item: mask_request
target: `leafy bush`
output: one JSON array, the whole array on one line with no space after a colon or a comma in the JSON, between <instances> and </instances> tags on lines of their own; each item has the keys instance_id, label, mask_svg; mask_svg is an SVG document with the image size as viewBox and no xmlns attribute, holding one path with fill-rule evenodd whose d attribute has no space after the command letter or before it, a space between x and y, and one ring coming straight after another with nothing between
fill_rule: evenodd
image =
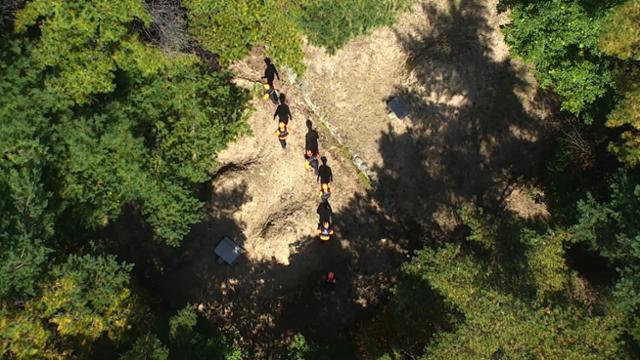
<instances>
[{"instance_id":1,"label":"leafy bush","mask_svg":"<svg viewBox=\"0 0 640 360\"><path fill-rule=\"evenodd\" d=\"M252 0L184 0L183 4L187 10L187 15L189 22L189 31L204 48L218 55L224 65L228 64L245 56L253 45L264 45L266 54L274 59L278 63L289 66L299 73L303 71L302 35L291 12L295 12L296 6L289 6L289 1L268 0L264 1Z\"/></svg>"},{"instance_id":2,"label":"leafy bush","mask_svg":"<svg viewBox=\"0 0 640 360\"><path fill-rule=\"evenodd\" d=\"M412 4L413 0L345 0L341 1L327 0L319 0L315 1L308 1L304 3L300 21L303 29L312 43L325 47L331 54L343 46L353 37L364 34L373 28L392 24L399 11L406 10Z\"/></svg>"},{"instance_id":3,"label":"leafy bush","mask_svg":"<svg viewBox=\"0 0 640 360\"><path fill-rule=\"evenodd\" d=\"M147 334L138 338L134 344L131 350L120 356L119 360L167 360L169 356L169 351L155 335L151 334Z\"/></svg>"},{"instance_id":4,"label":"leafy bush","mask_svg":"<svg viewBox=\"0 0 640 360\"><path fill-rule=\"evenodd\" d=\"M535 65L535 76L543 88L553 88L562 99L562 109L583 117L588 122L593 121L593 113L597 112L597 102L613 89L613 80L607 59L598 48L598 41L604 12L600 11L596 17L578 0L569 1L557 0L534 2L514 0L514 1L503 0L501 4L512 3L511 23L505 28L505 39L512 53Z\"/></svg>"}]
</instances>

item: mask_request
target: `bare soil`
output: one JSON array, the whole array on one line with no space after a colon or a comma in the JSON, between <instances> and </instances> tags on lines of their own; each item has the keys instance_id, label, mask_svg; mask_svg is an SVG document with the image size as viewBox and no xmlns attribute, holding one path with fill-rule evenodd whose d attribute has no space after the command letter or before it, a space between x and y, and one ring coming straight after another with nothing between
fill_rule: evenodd
<instances>
[{"instance_id":1,"label":"bare soil","mask_svg":"<svg viewBox=\"0 0 640 360\"><path fill-rule=\"evenodd\" d=\"M346 338L354 323L377 305L394 281L397 267L407 257L404 247L385 237L393 231L391 224L378 207L350 161L343 158L339 149L324 129L318 126L316 130L320 133L320 153L327 158L334 175L330 201L334 214L335 235L328 244L321 244L315 233L318 217L316 210L320 202L318 185L313 174L304 168L303 148L306 130L305 120L315 118L305 107L295 86L283 82L276 82L276 87L287 95L293 115L287 149L283 150L274 134L278 122L272 118L276 107L269 101L259 98L253 101L254 111L249 119L251 134L240 138L219 155L219 166L211 184L206 221L194 228L183 244L184 254L172 270L173 291L179 297L197 304L204 315L239 335L244 347L252 349L256 358L275 358L287 339L299 332L320 343L336 342ZM246 250L246 254L231 266L216 263L214 248L222 236L230 236ZM238 85L251 88L256 84L246 79L258 79L262 68L261 51L254 51L251 57L234 66ZM338 281L334 289L326 288L322 277L329 271L336 272Z\"/></svg>"},{"instance_id":2,"label":"bare soil","mask_svg":"<svg viewBox=\"0 0 640 360\"><path fill-rule=\"evenodd\" d=\"M317 104L324 117L344 135L347 145L368 163L381 187L376 191L364 187L352 162L320 126L320 153L328 158L335 177L331 199L336 235L327 246L320 243L314 233L317 224L318 186L312 175L304 169L303 150L306 118L316 119L304 102L298 87L283 80L275 86L287 94L293 115L288 150L282 150L274 134L277 124L273 119L274 105L256 98L250 121L252 133L239 139L218 156L220 165L210 187L203 192L208 199L207 220L193 228L178 255L166 249L170 261L157 283L176 304L194 302L205 316L239 335L242 345L253 350L252 358L277 358L281 347L296 332L322 344L336 343L348 337L353 328L384 300L410 250L429 241L445 241L455 235L461 224L456 212L464 204L507 208L527 221L546 217L546 208L533 202L520 185L534 179L545 162L545 119L551 108L522 64L510 59L499 28L507 19L495 11L496 0L437 0L420 2L412 11L401 16L394 27L377 29L372 34L355 39L333 56L311 45L306 48L307 71L301 80L304 93ZM232 66L239 86L252 88L264 69L259 48L246 59ZM226 234L248 251L232 266L217 263L214 254L216 243ZM385 100L398 95L408 106L411 114L405 120L389 119ZM335 271L339 280L334 290L325 289L322 278L327 271Z\"/></svg>"},{"instance_id":3,"label":"bare soil","mask_svg":"<svg viewBox=\"0 0 640 360\"><path fill-rule=\"evenodd\" d=\"M351 147L370 165L380 183L386 209L416 221L427 231L440 235L451 233L460 224L456 213L462 204L472 202L481 206L508 206L514 202L505 200L517 186L517 180L528 180L539 174L545 158L545 135L548 131L545 121L553 106L539 90L525 66L510 58L500 27L508 21L508 14L497 14L497 0L435 0L421 2L398 20L396 26L378 29L370 35L352 41L334 55L328 55L323 49L310 46L306 49L307 72L303 78L304 88L312 99L343 133ZM409 107L410 115L403 120L389 119L386 101L399 96ZM516 213L530 209L521 206L512 208Z\"/></svg>"}]
</instances>

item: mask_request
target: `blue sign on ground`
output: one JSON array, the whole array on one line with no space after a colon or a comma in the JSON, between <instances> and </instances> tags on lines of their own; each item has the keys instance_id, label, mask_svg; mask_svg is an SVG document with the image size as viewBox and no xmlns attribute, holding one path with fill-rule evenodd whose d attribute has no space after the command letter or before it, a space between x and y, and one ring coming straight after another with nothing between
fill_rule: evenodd
<instances>
[{"instance_id":1,"label":"blue sign on ground","mask_svg":"<svg viewBox=\"0 0 640 360\"><path fill-rule=\"evenodd\" d=\"M225 236L220 242L217 246L214 251L216 255L220 257L221 260L229 264L234 263L239 256L246 251L243 249L232 240L228 237Z\"/></svg>"},{"instance_id":2,"label":"blue sign on ground","mask_svg":"<svg viewBox=\"0 0 640 360\"><path fill-rule=\"evenodd\" d=\"M393 97L388 103L388 105L391 111L400 119L405 118L408 114L408 110L405 104L400 97Z\"/></svg>"}]
</instances>

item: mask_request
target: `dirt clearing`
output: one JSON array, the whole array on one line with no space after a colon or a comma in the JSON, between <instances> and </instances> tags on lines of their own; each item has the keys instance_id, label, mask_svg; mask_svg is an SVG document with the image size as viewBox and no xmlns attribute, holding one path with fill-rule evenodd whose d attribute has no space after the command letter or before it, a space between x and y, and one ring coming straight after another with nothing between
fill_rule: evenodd
<instances>
[{"instance_id":1,"label":"dirt clearing","mask_svg":"<svg viewBox=\"0 0 640 360\"><path fill-rule=\"evenodd\" d=\"M195 272L198 281L184 290L204 306L206 315L238 334L262 356L272 356L287 337L299 332L319 343L331 343L345 337L357 322L383 299L411 245L424 241L423 233L441 240L454 233L460 224L457 213L461 205L470 202L480 206L511 206L517 214L520 202L512 194L517 182L536 176L543 161L544 116L548 111L525 67L510 59L498 26L506 20L495 12L495 1L459 1L429 1L416 5L414 11L402 16L395 27L383 28L353 41L333 56L311 46L306 49L308 71L300 80L303 92L316 106L325 119L338 129L349 147L368 163L381 187L377 191L367 190L358 177L355 167L325 131L321 133L321 153L328 157L336 178L331 199L338 236L328 245L321 245L313 233L316 225L317 185L303 167L304 119L314 118L296 85L284 83L281 87L288 96L294 117L289 149L282 152L274 135L273 104L257 101L250 121L253 134L237 141L219 156L221 165L230 169L213 181L210 219L201 233L194 231L194 259L186 260L184 271L192 274L194 261L201 256L202 268ZM234 266L219 266L211 256L216 239L229 234L247 250L247 256ZM264 64L258 51L233 69L241 78L259 78ZM399 96L410 108L409 118L401 121L387 118L386 99ZM337 271L339 284L332 293L323 288L321 276L328 271ZM238 80L239 86L254 86L248 81Z\"/></svg>"},{"instance_id":2,"label":"dirt clearing","mask_svg":"<svg viewBox=\"0 0 640 360\"><path fill-rule=\"evenodd\" d=\"M545 207L536 205L518 185L536 177L545 160L545 117L549 109L524 66L510 59L498 27L507 19L495 12L496 1L424 1L399 19L395 27L381 29L355 40L332 56L313 46L306 47L308 72L295 84L284 82L275 85L287 94L294 118L287 151L282 150L274 134L277 124L273 119L274 105L258 99L254 101L255 110L250 119L252 134L242 137L219 155L220 167L205 194L208 204L206 220L194 227L180 250L164 250L167 261L154 280L176 307L187 302L198 305L203 315L238 335L243 346L252 350L251 358L276 358L286 341L297 332L321 344L335 344L347 338L356 325L383 301L410 249L424 245L425 241L445 241L458 233L460 222L457 212L464 203L487 207L507 207L527 220L546 215ZM320 153L328 158L335 177L331 199L336 235L328 245L321 245L314 233L317 224L318 186L312 175L304 169L303 150L306 118L311 118L320 132ZM345 149L338 145L320 125L304 100L304 96L317 106L318 113L340 132L347 147L367 163L380 186L376 191L365 187ZM259 79L264 67L260 51L233 66L239 86L250 88L256 85L247 79ZM225 234L248 250L233 266L217 264L213 249ZM409 109L409 119L401 120L387 118L386 99L399 96ZM334 270L339 280L332 292L323 287L322 275Z\"/></svg>"},{"instance_id":3,"label":"dirt clearing","mask_svg":"<svg viewBox=\"0 0 640 360\"><path fill-rule=\"evenodd\" d=\"M397 267L407 257L404 249L386 235L392 233L392 226L371 197L352 163L343 157L339 147L320 126L315 126L320 135L320 153L328 158L334 177L330 202L333 210L336 235L328 244L321 244L315 234L318 218L316 210L320 202L319 187L313 175L304 168L303 149L306 130L305 119L315 119L305 105L295 86L282 82L277 87L286 93L293 116L287 149L283 151L274 133L278 122L272 118L276 107L268 100L256 99L253 104L255 109L249 121L253 132L232 144L219 155L219 167L211 184L206 221L193 229L183 244L184 253L165 278L175 298L198 304L203 314L228 330L237 334L244 346L254 350L256 358L275 357L288 338L299 332L320 343L337 342L347 338L351 327L377 305L394 281ZM247 251L233 266L216 263L213 249L224 235L230 236ZM256 51L249 59L235 65L235 72L247 78L259 78L263 59ZM338 283L334 290L326 290L322 278L329 270L337 273ZM238 85L250 88L256 84L239 78Z\"/></svg>"},{"instance_id":4,"label":"dirt clearing","mask_svg":"<svg viewBox=\"0 0 640 360\"><path fill-rule=\"evenodd\" d=\"M380 198L390 212L404 217L404 222L440 236L451 233L459 223L456 213L462 203L472 202L482 206L508 205L504 198L509 196L516 179L529 179L538 174L544 158L545 118L550 106L537 91L537 86L525 67L510 58L499 27L509 19L505 14L498 15L495 0L423 1L414 7L413 11L402 16L394 27L378 29L368 36L354 40L333 56L321 49L308 45L306 52L308 70L303 79L304 88L307 94L333 124L341 130L350 146L369 164L381 186ZM403 120L387 118L386 100L398 96L409 106L410 114Z\"/></svg>"}]
</instances>

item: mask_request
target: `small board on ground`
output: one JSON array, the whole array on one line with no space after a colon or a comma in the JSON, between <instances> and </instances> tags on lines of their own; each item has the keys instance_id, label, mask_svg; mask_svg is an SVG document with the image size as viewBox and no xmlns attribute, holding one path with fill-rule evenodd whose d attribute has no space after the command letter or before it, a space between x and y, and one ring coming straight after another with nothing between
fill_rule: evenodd
<instances>
[{"instance_id":1,"label":"small board on ground","mask_svg":"<svg viewBox=\"0 0 640 360\"><path fill-rule=\"evenodd\" d=\"M225 236L217 245L214 251L218 258L217 262L221 263L225 262L230 265L234 263L240 255L244 254L246 251L231 239L229 237Z\"/></svg>"}]
</instances>

